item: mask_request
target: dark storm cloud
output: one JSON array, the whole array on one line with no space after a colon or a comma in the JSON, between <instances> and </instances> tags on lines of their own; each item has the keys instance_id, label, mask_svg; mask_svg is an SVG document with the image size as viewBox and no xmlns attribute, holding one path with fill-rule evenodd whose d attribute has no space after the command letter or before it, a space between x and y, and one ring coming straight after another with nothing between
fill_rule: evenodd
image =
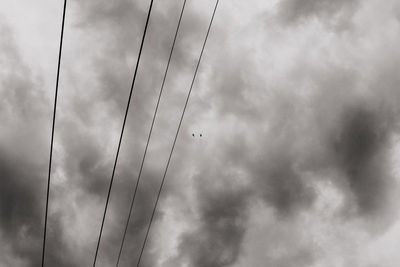
<instances>
[{"instance_id":1,"label":"dark storm cloud","mask_svg":"<svg viewBox=\"0 0 400 267\"><path fill-rule=\"evenodd\" d=\"M311 213L319 193L314 191L316 181L330 180L340 191L344 198L341 217L343 221L361 220L367 224L375 224L382 230L388 229L394 222L395 215L391 201L395 184L389 160L391 136L398 134L398 111L399 95L393 91L396 86L397 76L392 74L391 69L382 69L369 88L358 88L362 78L359 69L352 69L336 66L322 55L315 66L308 64L309 59L300 57L299 61L287 78L293 80L296 87L290 88L285 84L271 82L275 88L269 88L270 84L256 83L263 80L253 73L246 73L247 60L241 60L237 55L228 56L229 50L220 51L213 47L216 58L212 59L213 73L206 86L213 88L204 95L205 103L199 101L194 109L198 112L204 109L214 109L218 123L227 118L234 120L233 127L229 123L227 129L217 124L222 134L218 143L220 149L213 151L213 157L228 174L233 169L241 169L252 183L243 186L252 193L250 198L259 197L279 215L299 215L302 211ZM184 235L180 248L180 253L189 257L190 266L209 266L222 264L220 257L201 257L218 242L224 242L225 238L214 235L215 239L200 235L206 232L205 225L211 231L218 225L204 216L199 216L199 230ZM308 266L314 259L314 247L308 251L299 253L299 259L295 256L290 260L275 260L277 266L296 266L295 262L304 257L304 266ZM312 10L319 15L329 11L333 14L347 7L345 2L332 4L326 3L329 8L313 7ZM198 163L199 167L198 172L202 173L212 180L221 180L220 175L209 170L210 166L206 163ZM242 207L242 203L247 203L249 195L236 194L235 199L226 210ZM198 189L198 199L218 207L209 195ZM311 83L311 87L317 90L305 91L304 96L298 92L305 80ZM229 252L239 254L242 241L240 238L236 240L238 248L225 245ZM247 227L245 223L234 228L237 233L247 232ZM231 258L227 266L237 264L237 258ZM293 219L293 216L279 216L283 220ZM204 210L201 205L197 210L202 215ZM236 67L237 61L242 63L243 68ZM222 203L225 195L220 194ZM367 233L372 229L365 227ZM275 92L266 96L266 92ZM221 45L225 40L218 40ZM308 16L312 14L304 11ZM205 159L211 155L204 155ZM253 98L253 92L257 99Z\"/></svg>"},{"instance_id":2,"label":"dark storm cloud","mask_svg":"<svg viewBox=\"0 0 400 267\"><path fill-rule=\"evenodd\" d=\"M224 266L326 266L318 261L331 257L329 246L344 246L338 241L320 246L318 236L330 239L339 223L344 225L340 230L353 232L352 223L377 224L382 233L394 223L393 200L395 183L390 162L391 137L398 134L399 99L396 54L379 51L379 60L348 62L342 64L340 50L349 47L347 36L342 36L341 43L329 34L328 42L320 28L314 43L287 45L284 32L272 33L263 28L259 33L252 23L238 28L217 14L196 86L178 143L161 200L173 205L160 205L141 266L185 266L193 267ZM63 78L57 124L52 203L47 258L49 266L79 266L91 264L120 128L149 1L86 1L71 2L72 27L68 27ZM0 134L0 173L3 185L0 189L0 221L2 242L10 243L15 258L24 259L32 266L39 265L48 140L42 129L50 129L51 103L39 89L41 82L32 78L7 34L2 34L0 64L8 67L1 74L0 120L5 129ZM181 2L157 1L154 8L124 139L99 255L99 266L115 264L133 186L136 178L148 128L176 24ZM127 237L121 266L129 266L136 263L169 149L181 105L180 98L193 69L208 18L190 8L189 4L175 52L165 93L166 104L160 113L154 146L150 148ZM297 25L309 19L330 20L351 14L359 5L358 1L306 1L285 0L278 4L278 14L286 24ZM322 193L315 189L327 180L343 199L339 214L335 211L335 220L315 210ZM175 247L165 255L162 245L171 233L159 231L173 212L182 212L181 222L171 227L177 234ZM287 27L287 34L302 37L302 31L315 31L303 23L304 28ZM324 233L316 224L324 219L329 220L329 233ZM195 126L204 131L202 140L190 137ZM362 76L364 65L372 66L374 75ZM263 225L252 237L254 220ZM357 226L357 230L368 235L370 229ZM268 44L258 41L264 35L268 36ZM273 31L281 31L280 25L270 25ZM319 51L319 42L331 44ZM285 43L277 50L273 49L280 42ZM263 65L262 59L267 56L268 65ZM359 58L369 57L364 50ZM243 39L242 32L252 32ZM201 129L206 123L212 125L207 129ZM258 249L249 249L254 242ZM252 43L246 48L246 38Z\"/></svg>"},{"instance_id":3,"label":"dark storm cloud","mask_svg":"<svg viewBox=\"0 0 400 267\"><path fill-rule=\"evenodd\" d=\"M42 215L42 205L38 206L40 200L39 196L36 192L40 192L39 184L35 181L40 173L37 166L33 166L17 159L11 162L8 161L12 160L1 153L0 164L0 175L2 182L0 189L0 222L2 234L8 242L12 244L13 253L18 257L29 262L29 266L36 266L39 264L40 246L40 238ZM14 167L18 164L18 168Z\"/></svg>"},{"instance_id":4,"label":"dark storm cloud","mask_svg":"<svg viewBox=\"0 0 400 267\"><path fill-rule=\"evenodd\" d=\"M275 208L279 215L290 215L291 213L299 211L303 207L307 208L313 203L314 193L303 180L299 171L295 169L296 160L284 155L272 158L265 158L265 163L258 162L254 169L252 175L255 179L254 188L268 204Z\"/></svg>"},{"instance_id":5,"label":"dark storm cloud","mask_svg":"<svg viewBox=\"0 0 400 267\"><path fill-rule=\"evenodd\" d=\"M293 150L293 133L288 133L288 129L284 127L270 135L258 136L257 148L247 142L245 138L239 134L230 139L222 137L219 141L220 146L225 148L212 157L206 154L202 162L196 162L196 173L195 177L196 207L195 226L182 234L179 247L179 257L174 258L168 263L172 266L179 264L183 261L191 266L234 266L239 263L243 252L244 238L249 229L248 221L251 204L259 199L274 210L277 217L282 219L293 218L298 215L300 211L308 210L313 204L315 194L307 182L303 179L301 171L296 168L298 161ZM293 266L295 261L307 261L309 254L300 252L290 260L278 259L272 262L277 264ZM283 135L283 139L272 143L270 137ZM249 122L255 131L261 130L256 122ZM244 172L243 177L234 171L236 168Z\"/></svg>"},{"instance_id":6,"label":"dark storm cloud","mask_svg":"<svg viewBox=\"0 0 400 267\"><path fill-rule=\"evenodd\" d=\"M219 152L219 162L229 163L229 166L221 165L220 168L239 168L245 171L247 176L251 181L250 186L253 194L262 198L265 202L276 210L278 215L290 215L313 204L314 193L303 176L302 170L298 166L305 156L296 151L297 142L301 142L305 138L301 136L303 132L298 132L304 122L300 115L305 109L300 102L297 96L279 91L275 94L267 93L270 89L262 81L262 76L249 70L255 67L248 58L240 58L229 56L232 51L217 51L218 55L212 64L215 70L212 75L212 88L206 98L211 102L211 108L215 108L218 118L222 121L226 118L235 118L238 122L237 126L232 128L233 133L229 132L230 138L222 137L219 144L225 149ZM254 135L251 141L246 138L249 128ZM219 38L218 43L227 41ZM207 106L200 106L204 109L210 108ZM269 127L267 132L264 127Z\"/></svg>"},{"instance_id":7,"label":"dark storm cloud","mask_svg":"<svg viewBox=\"0 0 400 267\"><path fill-rule=\"evenodd\" d=\"M322 19L330 18L338 14L350 12L358 5L359 0L337 0L333 1L327 0L283 0L279 5L279 9L281 17L287 22L293 23L310 18L314 17Z\"/></svg>"},{"instance_id":8,"label":"dark storm cloud","mask_svg":"<svg viewBox=\"0 0 400 267\"><path fill-rule=\"evenodd\" d=\"M250 148L249 143L236 150L228 150L230 159L242 154L239 159L246 162L244 166L251 177L258 177L254 180L255 188L261 188L263 197L273 206L282 211L291 210L291 205L295 206L294 211L301 207L311 207L314 195L311 185L312 181L308 181L303 177L306 172L316 174L325 169L335 169L344 176L351 192L347 196L351 203L354 196L359 215L385 210L393 182L388 159L390 137L399 132L397 119L399 95L393 92L393 84L398 78L389 70L383 69L382 74L385 78L385 88L379 89L374 88L368 89L368 98L357 92L357 84L361 77L357 70L342 69L329 63L323 70L310 69L305 61L303 67L298 69L300 77L310 79L319 90L305 101L295 93L290 94L284 93L289 88L281 88L272 101L266 99L265 104L272 109L266 109L272 113L264 113L264 117L252 116L246 117L244 124L260 134L256 134L258 146L254 151L246 151L245 147ZM240 106L260 111L260 107L255 105L247 88L252 88L263 100L263 96L259 89L262 85L253 83L259 79L253 75L252 83L247 82L247 77L242 76L243 70L236 70L233 63L224 62L222 66L216 65L218 72L242 81L231 84L232 78L212 83L220 89L215 91L222 92L227 88L232 90L236 101L240 100ZM245 113L241 108L229 109L218 109L221 117L234 114L235 118L242 118ZM264 134L260 124L268 124L270 132ZM260 160L249 161L256 150L261 152L257 156ZM215 100L226 95L221 93L209 97ZM381 77L377 77L376 85L380 86ZM227 106L233 106L231 101L227 101ZM313 121L312 116L318 117L318 121ZM225 144L232 147L238 144ZM245 91L247 97L242 97ZM240 92L237 96L234 92Z\"/></svg>"},{"instance_id":9,"label":"dark storm cloud","mask_svg":"<svg viewBox=\"0 0 400 267\"><path fill-rule=\"evenodd\" d=\"M43 147L44 143L41 131L47 125L43 123L46 112L50 110L45 104L43 91L37 89L41 83L32 78L31 71L22 60L12 36L12 30L1 24L2 39L0 43L1 50L7 52L0 55L1 68L5 71L0 74L0 95L2 100L0 121L2 126L2 138L0 144L0 175L1 179L0 194L0 230L2 237L2 242L7 243L11 248L11 256L29 266L40 266L40 261L43 226L45 181L47 165L45 160L47 156ZM48 247L49 257L46 259L51 266L75 266L73 258L69 257L69 252L63 240L63 231L57 215L49 221L49 236L48 243L52 244Z\"/></svg>"},{"instance_id":10,"label":"dark storm cloud","mask_svg":"<svg viewBox=\"0 0 400 267\"><path fill-rule=\"evenodd\" d=\"M245 189L226 188L216 189L208 188L199 184L199 190L197 191L198 203L198 223L194 230L182 234L180 246L181 256L192 267L230 266L235 263L240 255L242 241L246 230L246 224L248 209L249 192Z\"/></svg>"},{"instance_id":11,"label":"dark storm cloud","mask_svg":"<svg viewBox=\"0 0 400 267\"><path fill-rule=\"evenodd\" d=\"M319 70L313 80L322 89L315 96L311 103L313 117L318 119L309 121L309 127L314 131L307 131L314 140L308 145L310 151L300 165L303 170L319 173L322 177L326 176L326 172L336 172L341 178L330 178L335 184L341 188L346 196L345 217L352 215L364 217L366 221L374 221L371 217L392 217L386 222L393 221L393 213L391 201L395 182L391 169L390 152L394 135L399 134L398 105L400 99L398 93L394 93L392 85L385 88L380 85L382 81L380 75L384 75L386 83L391 84L397 78L385 69L381 69L381 74L377 76L377 80L371 83L371 88L367 89L363 88L364 93L360 93L357 82L361 79L359 72L350 70L343 71L331 65L331 70L322 74Z\"/></svg>"},{"instance_id":12,"label":"dark storm cloud","mask_svg":"<svg viewBox=\"0 0 400 267\"><path fill-rule=\"evenodd\" d=\"M33 130L24 123L32 118L31 109L36 99L29 89L34 87L34 83L30 78L29 69L22 63L14 42L11 30L2 22L0 29L2 36L0 46L1 50L6 52L1 54L0 59L1 68L5 71L0 74L1 115L0 120L2 127L2 139L0 145L0 175L1 179L0 194L0 215L1 233L11 245L13 253L19 258L24 260L31 266L36 266L39 259L36 255L41 247L36 245L40 237L40 227L42 213L39 199L40 185L37 181L41 174L40 169L41 165L27 161L24 151L26 147L18 145L16 138L21 138L21 134L17 135L11 132L18 130L25 131ZM41 100L37 104L40 106Z\"/></svg>"},{"instance_id":13,"label":"dark storm cloud","mask_svg":"<svg viewBox=\"0 0 400 267\"><path fill-rule=\"evenodd\" d=\"M358 207L361 214L368 213L381 209L384 205L387 188L390 184L391 178L387 172L387 160L384 154L388 144L388 139L390 132L385 114L377 114L365 107L350 107L342 116L339 127L341 128L337 136L333 138L333 154L340 167L344 172L350 187L356 197Z\"/></svg>"},{"instance_id":14,"label":"dark storm cloud","mask_svg":"<svg viewBox=\"0 0 400 267\"><path fill-rule=\"evenodd\" d=\"M288 192L294 192L300 196L305 196L306 203L311 203L313 193L307 188L307 184L300 173L309 172L314 173L322 178L326 175L326 171L334 171L344 178L344 182L337 178L328 178L342 188L346 195L345 218L349 215L362 216L366 221L371 220L370 216L377 217L390 214L390 200L393 193L391 189L394 184L394 178L390 171L389 151L391 138L394 134L398 134L397 104L387 102L387 92L373 93L371 97L366 99L356 93L352 97L348 94L334 93L323 89L324 93L320 94L315 100L312 112L319 118L320 122L311 120L307 122L307 134L313 139L309 140L299 137L293 145L305 145L308 149L292 155L289 161L282 169L286 175L284 180L288 181L288 177L294 177L293 181L288 183L295 189ZM340 86L344 88L350 88L355 85L349 80L344 79L340 80L335 79L326 84L320 84L329 88ZM288 151L287 143L276 146L277 150ZM274 162L273 166L279 166L288 160L282 159ZM400 98L395 94L391 94L391 101L398 102ZM304 114L300 113L295 115L299 120ZM296 205L302 202L298 198ZM286 133L291 130L285 128ZM280 196L284 196L284 190ZM351 207L355 207L354 211Z\"/></svg>"},{"instance_id":15,"label":"dark storm cloud","mask_svg":"<svg viewBox=\"0 0 400 267\"><path fill-rule=\"evenodd\" d=\"M0 189L0 225L2 234L3 242L7 242L12 249L13 256L27 264L26 266L39 266L41 262L41 250L43 226L44 198L44 191L43 184L36 181L45 181L40 176L44 175L45 166L30 163L21 158L11 159L9 155L5 155L1 154L0 161L0 175L2 182ZM48 244L48 251L46 259L46 263L52 266L78 266L70 253L68 246L63 238L63 229L57 214L53 214L49 221Z\"/></svg>"}]
</instances>

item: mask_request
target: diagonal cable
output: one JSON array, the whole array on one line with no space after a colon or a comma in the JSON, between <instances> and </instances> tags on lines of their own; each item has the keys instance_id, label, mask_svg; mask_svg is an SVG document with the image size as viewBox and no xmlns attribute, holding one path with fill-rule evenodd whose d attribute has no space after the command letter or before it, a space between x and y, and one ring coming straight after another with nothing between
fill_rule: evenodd
<instances>
[{"instance_id":1,"label":"diagonal cable","mask_svg":"<svg viewBox=\"0 0 400 267\"><path fill-rule=\"evenodd\" d=\"M120 136L116 155L114 163L111 177L108 192L105 206L102 221L99 235L96 248L93 266L94 267L96 266L97 257L103 230L106 215L109 201L112 187L117 163L123 136L130 104L133 92L133 90L137 74L139 64L141 56L146 35L150 17L153 4L153 0L151 0L147 16L144 30L142 38L138 56L135 69L131 86L127 105L125 113L121 132Z\"/></svg>"},{"instance_id":2,"label":"diagonal cable","mask_svg":"<svg viewBox=\"0 0 400 267\"><path fill-rule=\"evenodd\" d=\"M42 257L41 266L44 267L45 258L46 240L47 227L48 209L50 191L51 173L52 161L53 149L54 137L56 117L57 102L58 94L59 81L60 71L61 60L63 40L65 20L65 16L66 10L67 0L64 0L61 33L59 49L58 62L57 70L56 85L54 103L53 114L52 125L51 138L50 149L49 162L48 171L47 188L46 199L45 212L44 227L44 231L42 251Z\"/></svg>"},{"instance_id":3,"label":"diagonal cable","mask_svg":"<svg viewBox=\"0 0 400 267\"><path fill-rule=\"evenodd\" d=\"M179 133L188 103L193 87L197 74L202 57L205 47L210 31L215 15L218 6L219 0L217 0L215 5L209 26L207 32L197 64L191 84L186 100L179 123L174 140L169 156L162 180L154 206L150 220L142 246L138 260L137 265L135 266L139 267L140 263L145 247L151 227L154 217L159 200L165 181L166 176L170 163Z\"/></svg>"},{"instance_id":4,"label":"diagonal cable","mask_svg":"<svg viewBox=\"0 0 400 267\"><path fill-rule=\"evenodd\" d=\"M157 102L153 116L152 121L147 140L138 175L134 189L133 197L132 198L128 215L123 235L122 241L120 247L117 261L116 266L118 267L123 249L128 227L129 225L133 207L135 200L143 168L147 153L148 148L152 133L159 106L160 101L163 91L170 64L174 49L181 22L186 4L186 0L184 0L179 19L177 27L175 33L173 41L168 60L162 83Z\"/></svg>"}]
</instances>

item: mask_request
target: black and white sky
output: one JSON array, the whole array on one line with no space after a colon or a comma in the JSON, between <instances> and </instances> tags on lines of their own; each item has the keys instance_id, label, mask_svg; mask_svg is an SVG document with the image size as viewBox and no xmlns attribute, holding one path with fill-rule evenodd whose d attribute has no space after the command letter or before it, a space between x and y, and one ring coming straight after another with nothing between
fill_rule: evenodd
<instances>
[{"instance_id":1,"label":"black and white sky","mask_svg":"<svg viewBox=\"0 0 400 267\"><path fill-rule=\"evenodd\" d=\"M219 5L173 157L141 266L174 267L310 267L397 267L400 261L400 186L400 34L400 2L395 0L221 0ZM68 0L60 80L50 201L46 265L53 267L91 266L93 259L114 158L148 7L149 0ZM0 0L0 267L40 267L53 101L63 0ZM98 266L115 266L133 186L135 182L183 0L155 0L137 78L99 252ZM120 266L131 266L136 263L147 225L211 15L216 0L188 0L143 172Z\"/></svg>"}]
</instances>

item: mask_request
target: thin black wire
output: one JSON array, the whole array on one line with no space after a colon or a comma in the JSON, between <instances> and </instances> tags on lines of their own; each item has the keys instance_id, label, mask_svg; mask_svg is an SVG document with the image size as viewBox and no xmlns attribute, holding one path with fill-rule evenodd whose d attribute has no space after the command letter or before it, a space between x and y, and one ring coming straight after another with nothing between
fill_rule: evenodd
<instances>
[{"instance_id":1,"label":"thin black wire","mask_svg":"<svg viewBox=\"0 0 400 267\"><path fill-rule=\"evenodd\" d=\"M159 200L165 180L175 146L180 130L184 116L188 103L193 87L197 74L202 57L205 47L215 15L219 0L217 0L214 8L212 16L202 48L197 64L191 84L186 100L182 113L180 120L175 137L169 156L162 180L155 203L150 220L145 237L139 257L136 267L140 267L139 266L148 237L154 217L155 213Z\"/></svg>"},{"instance_id":2,"label":"thin black wire","mask_svg":"<svg viewBox=\"0 0 400 267\"><path fill-rule=\"evenodd\" d=\"M127 105L124 118L121 132L119 140L118 146L111 177L108 193L101 226L98 240L96 248L95 256L93 264L93 267L95 267L100 243L103 229L107 210L111 191L112 187L117 163L123 135L126 123L127 117L132 96L137 73L140 60L144 43L149 22L151 12L154 0L151 0L146 20L146 22L142 38L140 47L133 78L130 91Z\"/></svg>"},{"instance_id":3,"label":"thin black wire","mask_svg":"<svg viewBox=\"0 0 400 267\"><path fill-rule=\"evenodd\" d=\"M52 161L53 149L56 115L57 102L60 71L61 59L63 39L64 32L65 18L65 14L66 10L67 0L64 0L63 12L61 32L58 61L57 71L56 84L54 103L53 113L52 126L49 161L48 174L47 188L46 201L45 211L44 232L42 252L42 262L41 266L44 267L45 254L46 242L47 224L48 212L48 207L50 191L51 171Z\"/></svg>"},{"instance_id":4,"label":"thin black wire","mask_svg":"<svg viewBox=\"0 0 400 267\"><path fill-rule=\"evenodd\" d=\"M163 91L170 64L174 49L181 22L186 4L186 0L184 0L179 19L177 27L175 33L173 41L168 60L161 87L153 116L152 121L145 148L141 163L140 168L135 186L133 195L130 206L129 212L126 223L121 244L116 265L118 267L124 244L133 208L137 192L138 187L140 180L147 152L153 129L158 110L160 101Z\"/></svg>"}]
</instances>

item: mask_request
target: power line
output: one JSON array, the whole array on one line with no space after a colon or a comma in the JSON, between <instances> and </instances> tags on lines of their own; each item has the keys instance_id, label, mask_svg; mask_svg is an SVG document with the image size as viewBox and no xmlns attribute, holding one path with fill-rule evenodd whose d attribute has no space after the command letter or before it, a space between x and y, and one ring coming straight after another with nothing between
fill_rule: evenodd
<instances>
[{"instance_id":1,"label":"power line","mask_svg":"<svg viewBox=\"0 0 400 267\"><path fill-rule=\"evenodd\" d=\"M65 18L65 14L66 10L67 0L64 0L63 12L61 32L58 61L57 71L56 84L54 103L53 113L52 126L50 149L49 163L48 172L47 191L46 196L45 215L44 228L44 232L42 252L42 262L41 266L44 267L45 254L46 242L47 224L48 212L48 208L50 189L51 174L52 158L53 152L54 134L55 130L56 114L57 102L60 71L61 59L63 39L64 32Z\"/></svg>"},{"instance_id":2,"label":"power line","mask_svg":"<svg viewBox=\"0 0 400 267\"><path fill-rule=\"evenodd\" d=\"M138 56L134 73L130 91L127 105L125 113L121 132L120 136L116 155L114 163L110 182L107 197L101 226L97 244L94 258L93 267L95 267L100 243L103 229L107 210L110 196L112 187L117 163L123 136L130 104L133 92L133 90L137 74L139 64L143 48L144 43L149 22L151 12L154 0L151 0L147 16L144 30L142 38Z\"/></svg>"},{"instance_id":3,"label":"power line","mask_svg":"<svg viewBox=\"0 0 400 267\"><path fill-rule=\"evenodd\" d=\"M191 84L186 100L179 123L174 140L169 156L160 187L158 193L154 207L152 213L143 244L141 250L137 264L137 267L139 267L140 263L145 247L151 227L159 200L162 191L166 176L170 163L171 159L176 143L182 123L184 116L188 103L193 87L197 74L202 57L205 47L215 15L218 6L219 0L217 0L215 5L209 26L207 32L197 64Z\"/></svg>"},{"instance_id":4,"label":"power line","mask_svg":"<svg viewBox=\"0 0 400 267\"><path fill-rule=\"evenodd\" d=\"M158 110L160 101L164 87L169 68L176 41L184 11L186 4L186 0L184 0L179 19L177 27L175 33L173 41L168 60L161 87L153 116L152 121L147 140L138 175L134 190L133 196L131 202L129 211L125 227L121 244L116 265L118 267L124 244L131 216L134 203L136 197L137 191L141 176L146 156L153 129Z\"/></svg>"}]
</instances>

